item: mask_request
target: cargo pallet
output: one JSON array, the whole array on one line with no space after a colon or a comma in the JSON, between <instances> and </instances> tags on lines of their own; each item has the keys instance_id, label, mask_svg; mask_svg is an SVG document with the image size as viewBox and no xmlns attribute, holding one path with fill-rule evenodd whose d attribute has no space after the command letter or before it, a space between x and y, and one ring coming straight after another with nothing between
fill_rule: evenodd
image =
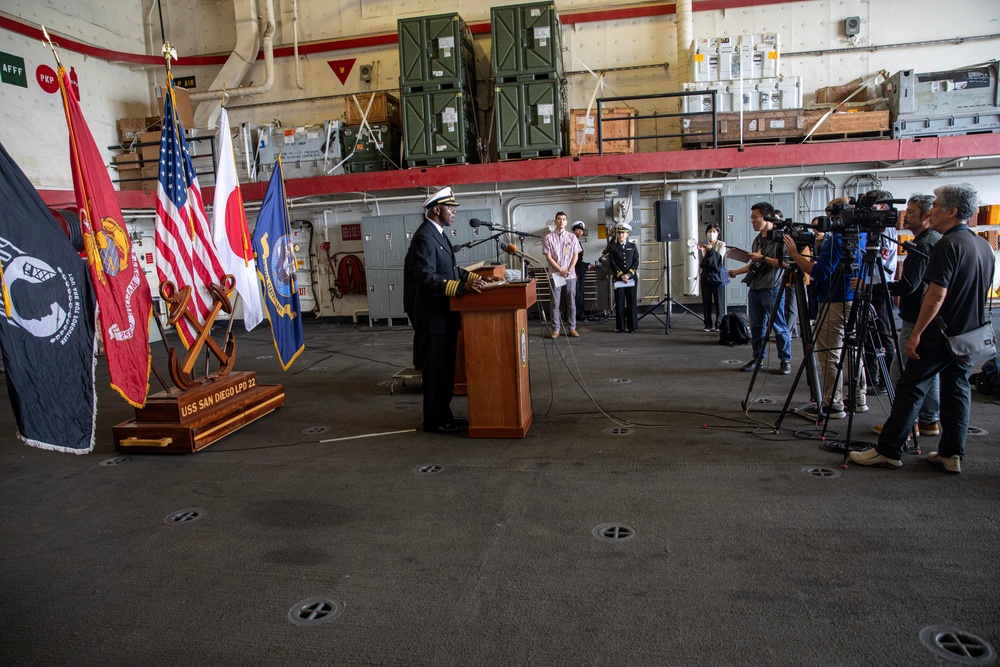
<instances>
[{"instance_id":1,"label":"cargo pallet","mask_svg":"<svg viewBox=\"0 0 1000 667\"><path fill-rule=\"evenodd\" d=\"M444 157L420 159L408 159L407 162L409 168L420 167L424 167L448 165L467 164L472 164L472 159L468 156L454 156L452 157Z\"/></svg>"},{"instance_id":2,"label":"cargo pallet","mask_svg":"<svg viewBox=\"0 0 1000 667\"><path fill-rule=\"evenodd\" d=\"M430 92L454 90L460 90L471 94L474 90L474 83L464 82L451 82L435 84L427 84L404 86L401 87L404 94L425 92Z\"/></svg>"},{"instance_id":3,"label":"cargo pallet","mask_svg":"<svg viewBox=\"0 0 1000 667\"><path fill-rule=\"evenodd\" d=\"M538 158L561 157L562 149L548 149L546 150L536 150L514 151L503 152L499 153L499 160L509 160L532 159Z\"/></svg>"},{"instance_id":4,"label":"cargo pallet","mask_svg":"<svg viewBox=\"0 0 1000 667\"><path fill-rule=\"evenodd\" d=\"M495 84L538 81L562 78L562 73L554 71L547 71L549 72L530 73L505 76L495 76Z\"/></svg>"},{"instance_id":5,"label":"cargo pallet","mask_svg":"<svg viewBox=\"0 0 1000 667\"><path fill-rule=\"evenodd\" d=\"M717 141L720 146L726 145L730 146L751 143L785 143L789 140L802 139L806 135L804 118L802 109L790 110L752 111L742 112L742 137L741 133L741 114L737 112L717 113ZM711 144L713 126L711 117L702 117L683 118L683 128L682 143L686 146L695 145L703 148Z\"/></svg>"},{"instance_id":6,"label":"cargo pallet","mask_svg":"<svg viewBox=\"0 0 1000 667\"><path fill-rule=\"evenodd\" d=\"M889 136L891 131L888 110L876 111L863 111L843 113L839 112L828 115L826 110L806 110L804 116L804 128L806 136L819 124L818 128L810 136L810 141L821 138L826 139L848 139L885 138Z\"/></svg>"},{"instance_id":7,"label":"cargo pallet","mask_svg":"<svg viewBox=\"0 0 1000 667\"><path fill-rule=\"evenodd\" d=\"M387 160L383 161L373 161L348 163L343 166L347 174L351 174L384 171L391 171L396 169L392 162Z\"/></svg>"}]
</instances>

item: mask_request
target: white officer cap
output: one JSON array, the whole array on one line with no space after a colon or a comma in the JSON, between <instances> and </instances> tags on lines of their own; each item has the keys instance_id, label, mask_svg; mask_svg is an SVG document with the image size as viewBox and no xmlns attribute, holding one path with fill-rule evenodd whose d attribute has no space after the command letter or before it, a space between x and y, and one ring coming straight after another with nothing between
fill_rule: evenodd
<instances>
[{"instance_id":1,"label":"white officer cap","mask_svg":"<svg viewBox=\"0 0 1000 667\"><path fill-rule=\"evenodd\" d=\"M586 225L585 222L581 221L578 220L573 223L571 227L571 231L576 229L579 228L586 229Z\"/></svg>"},{"instance_id":2,"label":"white officer cap","mask_svg":"<svg viewBox=\"0 0 1000 667\"><path fill-rule=\"evenodd\" d=\"M632 226L625 222L619 222L616 227L616 231L625 231L630 233L632 230Z\"/></svg>"},{"instance_id":3,"label":"white officer cap","mask_svg":"<svg viewBox=\"0 0 1000 667\"><path fill-rule=\"evenodd\" d=\"M455 198L453 193L451 187L445 187L428 197L422 206L426 209L435 206L440 205L459 206L458 202Z\"/></svg>"}]
</instances>

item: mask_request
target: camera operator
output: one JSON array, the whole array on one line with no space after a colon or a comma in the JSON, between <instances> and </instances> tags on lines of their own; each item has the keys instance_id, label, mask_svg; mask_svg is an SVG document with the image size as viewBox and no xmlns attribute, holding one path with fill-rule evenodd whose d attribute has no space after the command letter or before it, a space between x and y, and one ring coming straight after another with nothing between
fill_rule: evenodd
<instances>
[{"instance_id":1,"label":"camera operator","mask_svg":"<svg viewBox=\"0 0 1000 667\"><path fill-rule=\"evenodd\" d=\"M784 239L790 258L815 282L820 309L816 339L816 351L826 393L823 399L830 407L827 417L833 419L842 419L846 417L843 398L843 379L848 373L843 371L839 382L835 382L837 378L837 367L840 361L847 320L854 298L854 291L851 285L851 274L842 266L843 234L838 232L826 233L817 255L815 263L797 249L794 240L787 234ZM862 412L867 410L864 369L858 368L856 374L856 396L855 411ZM849 202L845 198L831 201L827 210L834 217L842 217L843 206ZM854 261L860 264L865 242L863 233L858 240ZM821 406L814 406L803 411L804 416L818 420Z\"/></svg>"},{"instance_id":2,"label":"camera operator","mask_svg":"<svg viewBox=\"0 0 1000 667\"><path fill-rule=\"evenodd\" d=\"M994 272L995 259L989 244L969 229L967 222L977 211L978 197L976 192L969 184L955 184L937 187L930 215L930 227L943 235L932 251L924 277L927 286L917 319L910 333L906 348L908 359L897 387L896 401L874 448L861 452L850 452L850 459L857 464L898 468L907 436L935 376L940 375L941 395L941 438L939 451L929 453L927 459L943 467L948 473L960 473L968 427L971 399L969 379L971 364L955 361L950 355L945 336L955 336L975 329L987 322L986 299Z\"/></svg>"},{"instance_id":3,"label":"camera operator","mask_svg":"<svg viewBox=\"0 0 1000 667\"><path fill-rule=\"evenodd\" d=\"M891 367L897 355L890 320L893 316L891 303L882 288L872 290L871 304L875 311L879 324L875 329L873 339L884 351L886 367ZM898 230L894 227L884 227L881 234L892 239L892 241L882 238L877 239L880 244L879 251L884 272L883 276L886 283L894 280L898 261L897 248L895 241L898 237ZM872 395L882 395L887 393L886 385L890 379L881 377L880 368L877 363L876 351L866 339L865 346L866 367L871 373L868 384L868 393ZM887 210L891 207L889 203L894 197L889 191L874 190L866 193L865 197L876 200L872 208L876 210ZM879 279L873 275L868 278L873 285L878 284Z\"/></svg>"},{"instance_id":4,"label":"camera operator","mask_svg":"<svg viewBox=\"0 0 1000 667\"><path fill-rule=\"evenodd\" d=\"M750 322L753 351L753 358L739 370L749 373L760 367L767 354L764 338L771 312L775 310L775 320L773 324L780 363L779 373L785 375L791 373L791 343L782 302L784 286L779 281L781 269L785 267L785 255L781 241L772 239L773 223L764 218L773 218L774 209L769 203L760 202L751 206L751 223L754 231L759 232L752 242L751 262L741 268L728 271L730 278L745 274L748 287L748 314ZM778 308L773 307L777 301Z\"/></svg>"},{"instance_id":5,"label":"camera operator","mask_svg":"<svg viewBox=\"0 0 1000 667\"><path fill-rule=\"evenodd\" d=\"M917 194L908 200L904 216L904 229L914 235L913 245L903 264L900 280L888 284L890 296L899 297L899 315L902 323L898 333L900 351L905 350L909 338L918 317L923 296L923 279L933 247L941 238L941 234L930 228L930 212L934 199L933 195L921 195ZM929 384L927 393L918 415L918 435L939 436L939 381L936 375ZM902 370L906 363L905 353L897 355L890 369L890 378L894 385L898 385ZM884 426L878 425L873 430L880 435Z\"/></svg>"}]
</instances>

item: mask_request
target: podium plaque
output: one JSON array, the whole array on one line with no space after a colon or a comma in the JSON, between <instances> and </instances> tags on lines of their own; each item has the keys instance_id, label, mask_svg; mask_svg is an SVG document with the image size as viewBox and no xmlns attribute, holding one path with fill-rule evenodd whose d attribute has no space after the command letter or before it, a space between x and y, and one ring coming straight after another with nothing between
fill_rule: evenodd
<instances>
[{"instance_id":1,"label":"podium plaque","mask_svg":"<svg viewBox=\"0 0 1000 667\"><path fill-rule=\"evenodd\" d=\"M451 299L451 309L461 312L463 330L469 414L469 436L481 438L524 438L532 421L528 356L527 308L536 303L536 283L531 281L524 283L513 283L479 293L467 292L461 297Z\"/></svg>"},{"instance_id":2,"label":"podium plaque","mask_svg":"<svg viewBox=\"0 0 1000 667\"><path fill-rule=\"evenodd\" d=\"M191 453L201 449L278 408L284 403L283 385L258 385L255 372L235 372L185 391L161 392L149 396L144 407L135 409L136 418L112 427L116 450L123 452L152 453Z\"/></svg>"}]
</instances>

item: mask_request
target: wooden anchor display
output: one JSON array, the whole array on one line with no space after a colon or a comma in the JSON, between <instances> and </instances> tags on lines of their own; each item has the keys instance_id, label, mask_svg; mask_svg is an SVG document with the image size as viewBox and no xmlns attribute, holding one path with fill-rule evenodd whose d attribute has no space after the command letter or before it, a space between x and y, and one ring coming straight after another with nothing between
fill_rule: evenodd
<instances>
[{"instance_id":1,"label":"wooden anchor display","mask_svg":"<svg viewBox=\"0 0 1000 667\"><path fill-rule=\"evenodd\" d=\"M209 380L221 378L229 374L235 362L235 337L230 330L227 336L224 351L211 336L211 329L220 311L231 315L233 309L229 297L235 285L234 277L226 274L221 285L212 282L207 288L213 299L213 305L204 325L200 324L191 309L191 286L186 286L178 290L169 280L161 283L160 292L161 296L168 305L168 322L175 326L182 319L186 319L191 327L198 333L198 337L188 349L182 364L172 346L168 354L168 361L171 378L180 390L190 390ZM192 378L191 372L205 345L219 360L220 366L216 372L201 379Z\"/></svg>"},{"instance_id":2,"label":"wooden anchor display","mask_svg":"<svg viewBox=\"0 0 1000 667\"><path fill-rule=\"evenodd\" d=\"M181 391L166 390L149 396L144 408L136 408L136 418L113 427L115 446L118 451L145 453L193 453L284 405L283 385L258 385L255 372L234 372L236 344L233 333L228 331L224 349L211 336L211 329L220 311L232 315L233 306L229 298L235 283L232 276L226 275L222 284L212 284L207 288L213 299L213 304L203 326L191 309L191 286L185 286L179 290L167 280L161 285L160 294L169 306L168 322L174 326L184 318L198 335L182 360L173 347L168 348L168 361L171 379ZM192 371L202 349L208 349L219 362L218 369L202 378L192 377Z\"/></svg>"}]
</instances>

